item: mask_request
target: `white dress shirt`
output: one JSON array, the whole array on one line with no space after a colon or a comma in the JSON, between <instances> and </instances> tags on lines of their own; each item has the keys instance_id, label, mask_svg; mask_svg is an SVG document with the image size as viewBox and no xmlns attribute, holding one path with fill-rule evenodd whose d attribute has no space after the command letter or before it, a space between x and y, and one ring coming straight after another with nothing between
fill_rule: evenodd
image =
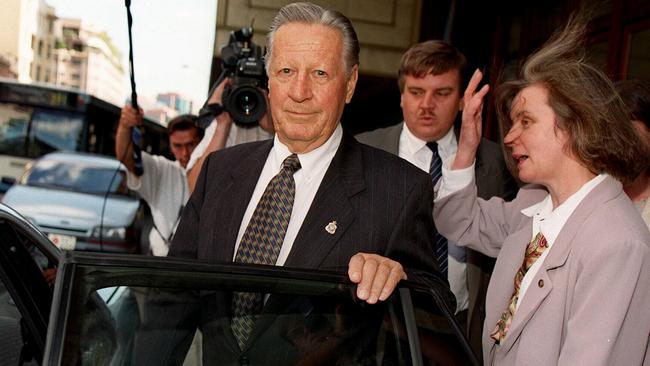
<instances>
[{"instance_id":1,"label":"white dress shirt","mask_svg":"<svg viewBox=\"0 0 650 366\"><path fill-rule=\"evenodd\" d=\"M166 256L169 250L170 241L177 228L183 208L189 198L189 191L187 179L184 168L176 161L172 161L162 156L152 155L142 151L143 175L139 177L127 170L127 186L138 193L146 201L150 208L154 226L148 234L151 253L155 256Z\"/></svg>"},{"instance_id":2,"label":"white dress shirt","mask_svg":"<svg viewBox=\"0 0 650 366\"><path fill-rule=\"evenodd\" d=\"M276 264L278 266L283 266L290 252L296 237L310 208L313 200L325 174L342 140L342 128L339 124L332 135L323 145L305 154L297 154L302 167L293 175L295 182L295 194L293 207L286 233ZM283 161L291 154L287 146L281 143L276 135L274 139L274 144L268 156L248 205L241 223L236 242L234 260L241 240L257 205L270 181L281 169Z\"/></svg>"},{"instance_id":3,"label":"white dress shirt","mask_svg":"<svg viewBox=\"0 0 650 366\"><path fill-rule=\"evenodd\" d=\"M401 133L399 143L399 156L426 172L429 173L433 153L426 145L427 142L416 137L408 128L405 123ZM455 255L454 250L450 250L448 257L448 279L452 293L455 295L457 303L456 313L468 309L469 303L469 293L467 285L467 268L464 255ZM457 150L457 143L453 129L450 129L445 136L436 142L438 145L438 154L443 161L448 157L454 155ZM434 188L434 195L436 190L441 184L437 184Z\"/></svg>"},{"instance_id":4,"label":"white dress shirt","mask_svg":"<svg viewBox=\"0 0 650 366\"><path fill-rule=\"evenodd\" d=\"M516 307L520 304L532 280L538 272L551 249L557 237L569 218L588 193L606 178L608 174L600 174L589 181L557 207L553 209L551 197L547 195L543 200L520 211L524 215L533 218L530 241L541 231L547 241L548 247L529 269L522 280ZM450 168L455 156L451 156L443 161L441 185L433 203L464 188L474 180L474 165L463 169L451 170Z\"/></svg>"}]
</instances>

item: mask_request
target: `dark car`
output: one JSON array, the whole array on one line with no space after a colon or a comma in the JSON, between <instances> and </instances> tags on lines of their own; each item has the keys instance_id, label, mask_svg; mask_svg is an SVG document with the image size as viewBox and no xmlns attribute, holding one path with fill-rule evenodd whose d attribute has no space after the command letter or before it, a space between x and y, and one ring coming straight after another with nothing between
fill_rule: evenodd
<instances>
[{"instance_id":1,"label":"dark car","mask_svg":"<svg viewBox=\"0 0 650 366\"><path fill-rule=\"evenodd\" d=\"M4 286L0 290L0 365L33 364L56 365L118 365L201 364L236 365L472 365L478 364L452 315L453 296L443 281L430 281L427 286L404 280L387 301L371 306L355 297L355 286L341 273L262 266L222 265L180 259L65 251L60 252L32 225L6 206L0 204L0 278ZM265 294L265 307L257 317L248 347L240 351L230 332L229 310L231 293L236 292L259 292ZM195 335L204 337L203 358L188 350ZM203 332L196 332L198 324Z\"/></svg>"},{"instance_id":2,"label":"dark car","mask_svg":"<svg viewBox=\"0 0 650 366\"><path fill-rule=\"evenodd\" d=\"M140 251L141 228L144 223L145 209L138 196L126 187L126 168L114 158L94 154L74 152L54 152L43 156L30 164L18 182L9 189L3 198L2 202L12 207L43 231L60 249L131 253Z\"/></svg>"}]
</instances>

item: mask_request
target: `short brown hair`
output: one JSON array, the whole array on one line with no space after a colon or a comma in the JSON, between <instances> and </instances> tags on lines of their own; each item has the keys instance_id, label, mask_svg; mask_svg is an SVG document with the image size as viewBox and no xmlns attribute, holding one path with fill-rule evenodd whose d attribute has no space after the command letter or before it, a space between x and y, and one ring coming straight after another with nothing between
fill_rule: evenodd
<instances>
[{"instance_id":1,"label":"short brown hair","mask_svg":"<svg viewBox=\"0 0 650 366\"><path fill-rule=\"evenodd\" d=\"M174 118L169 121L167 127L167 131L169 135L176 131L180 131L192 129L196 129L198 137L202 138L204 134L204 130L196 125L197 117L191 114L183 114Z\"/></svg>"},{"instance_id":2,"label":"short brown hair","mask_svg":"<svg viewBox=\"0 0 650 366\"><path fill-rule=\"evenodd\" d=\"M511 107L516 96L525 88L532 85L542 85L548 92L548 103L556 115L556 127L565 132L569 137L568 149L594 174L607 173L624 182L632 180L646 167L648 157L644 153L638 137L631 124L626 122L628 116L624 104L616 92L612 83L604 73L585 61L584 41L587 21L579 15L570 19L564 29L553 35L546 44L527 59L523 66L519 80L507 82L498 87L496 94L496 107L503 136L509 130L513 123L510 116ZM506 159L511 167L515 167L511 154L506 153Z\"/></svg>"},{"instance_id":3,"label":"short brown hair","mask_svg":"<svg viewBox=\"0 0 650 366\"><path fill-rule=\"evenodd\" d=\"M401 59L400 67L398 73L398 84L400 92L404 92L405 78L406 74L418 78L423 77L428 74L435 75L439 75L447 72L451 70L459 70L459 91L464 84L463 77L467 63L466 58L460 51L453 46L441 40L431 40L414 45L405 52Z\"/></svg>"}]
</instances>

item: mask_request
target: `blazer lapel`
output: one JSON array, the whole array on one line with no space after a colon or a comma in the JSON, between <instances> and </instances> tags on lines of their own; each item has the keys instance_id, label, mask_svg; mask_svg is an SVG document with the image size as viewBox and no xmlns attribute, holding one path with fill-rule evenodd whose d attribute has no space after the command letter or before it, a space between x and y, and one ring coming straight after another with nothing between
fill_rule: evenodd
<instances>
[{"instance_id":1,"label":"blazer lapel","mask_svg":"<svg viewBox=\"0 0 650 366\"><path fill-rule=\"evenodd\" d=\"M355 219L355 213L350 201L350 197L365 189L365 180L363 174L363 165L359 143L346 133L344 133L341 143L324 177L297 236L286 262L286 266L309 268L318 268ZM329 230L325 228L329 226Z\"/></svg>"},{"instance_id":2,"label":"blazer lapel","mask_svg":"<svg viewBox=\"0 0 650 366\"><path fill-rule=\"evenodd\" d=\"M536 277L538 280L530 283L529 288L515 313L514 318L503 345L503 349L510 349L523 330L526 324L532 317L543 301L553 289L553 284L549 276L549 272L564 265L568 259L574 239L591 213L604 202L613 198L622 192L620 184L608 176L604 181L597 185L580 203L568 219L557 237ZM543 281L543 287L538 285ZM535 287L534 291L530 290Z\"/></svg>"},{"instance_id":3,"label":"blazer lapel","mask_svg":"<svg viewBox=\"0 0 650 366\"><path fill-rule=\"evenodd\" d=\"M217 258L224 261L233 261L235 243L244 214L254 190L269 153L273 145L273 140L268 140L253 149L248 155L239 165L233 168L230 174L229 180L222 191L229 193L224 195L224 199L220 204L221 222L216 221L224 230L214 230L214 243L219 243L217 253Z\"/></svg>"},{"instance_id":4,"label":"blazer lapel","mask_svg":"<svg viewBox=\"0 0 650 366\"><path fill-rule=\"evenodd\" d=\"M404 127L404 122L388 129L388 133L386 141L386 151L387 151L395 155L399 155L399 142L402 131Z\"/></svg>"},{"instance_id":5,"label":"blazer lapel","mask_svg":"<svg viewBox=\"0 0 650 366\"><path fill-rule=\"evenodd\" d=\"M486 310L485 327L488 332L492 331L501 315L508 305L514 289L514 277L523 262L525 252L526 244L531 238L531 225L528 223L518 231L511 234L502 248L489 284L490 289L488 292L486 300ZM499 265L502 261L506 265Z\"/></svg>"}]
</instances>

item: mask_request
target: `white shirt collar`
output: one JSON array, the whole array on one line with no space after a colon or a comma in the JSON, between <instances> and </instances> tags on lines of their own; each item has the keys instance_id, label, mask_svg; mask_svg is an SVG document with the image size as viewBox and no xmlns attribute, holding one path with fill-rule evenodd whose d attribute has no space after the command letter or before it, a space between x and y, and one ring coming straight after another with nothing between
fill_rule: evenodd
<instances>
[{"instance_id":1,"label":"white shirt collar","mask_svg":"<svg viewBox=\"0 0 650 366\"><path fill-rule=\"evenodd\" d=\"M600 174L589 181L560 205L553 210L551 197L548 195L540 202L522 210L521 213L529 217L533 217L533 237L537 232L541 231L549 244L553 244L566 222L577 207L588 194L609 175L605 174Z\"/></svg>"},{"instance_id":2,"label":"white shirt collar","mask_svg":"<svg viewBox=\"0 0 650 366\"><path fill-rule=\"evenodd\" d=\"M339 123L331 136L324 144L309 152L304 154L297 154L302 168L293 176L298 179L298 174L302 175L306 175L318 169L323 165L329 165L341 142L343 133L341 125ZM272 165L276 172L280 170L283 162L288 156L292 154L286 145L281 142L276 134L274 138L274 145L271 153Z\"/></svg>"},{"instance_id":3,"label":"white shirt collar","mask_svg":"<svg viewBox=\"0 0 650 366\"><path fill-rule=\"evenodd\" d=\"M415 155L420 150L424 148L429 149L425 146L427 142L417 137L411 132L406 123L404 123L403 131L400 137L400 146L406 147L406 151L411 155ZM442 138L436 141L439 153L443 159L455 153L457 148L457 144L453 129L451 127Z\"/></svg>"}]
</instances>

